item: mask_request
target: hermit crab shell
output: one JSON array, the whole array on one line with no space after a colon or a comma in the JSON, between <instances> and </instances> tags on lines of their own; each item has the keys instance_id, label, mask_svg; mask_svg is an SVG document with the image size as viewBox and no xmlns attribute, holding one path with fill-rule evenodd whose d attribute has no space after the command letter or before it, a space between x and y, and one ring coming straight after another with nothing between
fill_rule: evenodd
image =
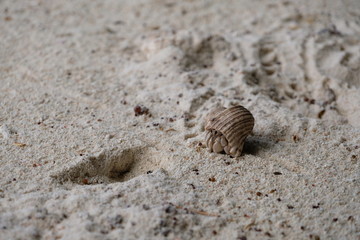
<instances>
[{"instance_id":1,"label":"hermit crab shell","mask_svg":"<svg viewBox=\"0 0 360 240\"><path fill-rule=\"evenodd\" d=\"M224 151L228 154L234 157L240 156L242 152L244 143L247 136L251 133L254 126L254 118L252 114L244 107L239 105L234 107L226 108L221 107L213 110L205 117L205 125L206 137L205 135L206 146L209 148L210 152L214 152L219 153Z\"/></svg>"}]
</instances>

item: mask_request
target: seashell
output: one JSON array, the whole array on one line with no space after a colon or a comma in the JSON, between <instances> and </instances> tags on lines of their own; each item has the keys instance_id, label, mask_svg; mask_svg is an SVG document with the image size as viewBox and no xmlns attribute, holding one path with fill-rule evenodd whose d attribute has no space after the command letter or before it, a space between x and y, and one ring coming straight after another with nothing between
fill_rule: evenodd
<instances>
[{"instance_id":1,"label":"seashell","mask_svg":"<svg viewBox=\"0 0 360 240\"><path fill-rule=\"evenodd\" d=\"M220 153L224 151L226 153L233 157L237 157L241 155L246 137L251 133L254 126L254 118L250 111L249 111L241 105L228 108L221 107L213 110L205 117L205 132L206 130L205 138L206 146L209 148L210 152Z\"/></svg>"}]
</instances>

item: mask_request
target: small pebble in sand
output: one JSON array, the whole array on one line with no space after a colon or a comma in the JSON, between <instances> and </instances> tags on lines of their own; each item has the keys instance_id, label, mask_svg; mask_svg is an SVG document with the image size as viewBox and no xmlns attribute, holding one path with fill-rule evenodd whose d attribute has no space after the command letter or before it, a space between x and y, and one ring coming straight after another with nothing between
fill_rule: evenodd
<instances>
[{"instance_id":1,"label":"small pebble in sand","mask_svg":"<svg viewBox=\"0 0 360 240\"><path fill-rule=\"evenodd\" d=\"M136 105L134 108L135 116L145 115L149 114L149 109L146 107L142 105Z\"/></svg>"},{"instance_id":2,"label":"small pebble in sand","mask_svg":"<svg viewBox=\"0 0 360 240\"><path fill-rule=\"evenodd\" d=\"M19 147L23 147L27 146L27 144L18 142L14 142L14 146L15 145Z\"/></svg>"},{"instance_id":3,"label":"small pebble in sand","mask_svg":"<svg viewBox=\"0 0 360 240\"><path fill-rule=\"evenodd\" d=\"M214 182L216 181L215 177L211 177L210 176L209 181Z\"/></svg>"}]
</instances>

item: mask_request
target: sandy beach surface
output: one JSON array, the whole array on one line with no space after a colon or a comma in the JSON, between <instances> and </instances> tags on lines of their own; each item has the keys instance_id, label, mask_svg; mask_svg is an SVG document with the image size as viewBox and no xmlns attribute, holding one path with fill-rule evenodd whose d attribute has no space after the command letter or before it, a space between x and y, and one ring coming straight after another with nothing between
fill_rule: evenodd
<instances>
[{"instance_id":1,"label":"sandy beach surface","mask_svg":"<svg viewBox=\"0 0 360 240\"><path fill-rule=\"evenodd\" d=\"M171 239L175 240L198 239L360 239L360 2L356 0L291 1L241 0L236 1L94 0L48 0L0 0L0 239ZM204 144L204 116L215 107L229 107L241 104L251 111L255 119L254 131L246 140L242 156L236 158L208 152Z\"/></svg>"}]
</instances>

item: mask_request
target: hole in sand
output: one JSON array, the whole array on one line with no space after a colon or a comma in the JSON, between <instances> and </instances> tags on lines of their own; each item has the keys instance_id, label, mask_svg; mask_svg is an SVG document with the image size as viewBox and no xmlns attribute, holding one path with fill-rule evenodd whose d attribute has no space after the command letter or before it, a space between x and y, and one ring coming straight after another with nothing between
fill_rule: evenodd
<instances>
[{"instance_id":1,"label":"hole in sand","mask_svg":"<svg viewBox=\"0 0 360 240\"><path fill-rule=\"evenodd\" d=\"M81 184L95 184L119 182L127 181L137 176L151 172L162 167L166 162L159 151L155 148L149 147L139 147L137 148L132 148L120 150L105 150L95 156L92 156L82 159L72 166L66 168L59 173L52 176L55 179L62 183L69 181Z\"/></svg>"}]
</instances>

